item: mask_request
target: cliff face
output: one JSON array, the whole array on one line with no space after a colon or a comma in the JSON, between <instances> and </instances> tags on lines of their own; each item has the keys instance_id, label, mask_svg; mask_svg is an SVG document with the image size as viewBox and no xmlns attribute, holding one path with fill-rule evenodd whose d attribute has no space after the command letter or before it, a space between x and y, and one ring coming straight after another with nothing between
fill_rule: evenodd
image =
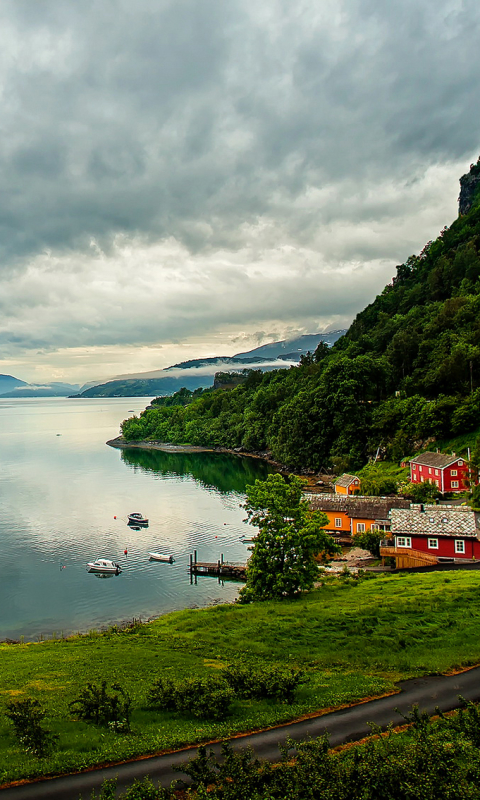
<instances>
[{"instance_id":1,"label":"cliff face","mask_svg":"<svg viewBox=\"0 0 480 800\"><path fill-rule=\"evenodd\" d=\"M471 165L470 172L464 175L460 179L459 214L464 215L470 211L477 199L480 199L480 156L477 163Z\"/></svg>"}]
</instances>

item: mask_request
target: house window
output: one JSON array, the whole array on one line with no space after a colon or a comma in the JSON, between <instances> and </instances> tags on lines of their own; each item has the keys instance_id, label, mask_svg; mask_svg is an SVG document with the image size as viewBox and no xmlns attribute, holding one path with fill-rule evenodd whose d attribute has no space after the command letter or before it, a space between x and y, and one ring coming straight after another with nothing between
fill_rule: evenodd
<instances>
[{"instance_id":1,"label":"house window","mask_svg":"<svg viewBox=\"0 0 480 800\"><path fill-rule=\"evenodd\" d=\"M437 468L435 471L435 475L438 476L439 476L439 471Z\"/></svg>"},{"instance_id":2,"label":"house window","mask_svg":"<svg viewBox=\"0 0 480 800\"><path fill-rule=\"evenodd\" d=\"M440 487L440 482L439 480L435 480L435 483L438 488Z\"/></svg>"},{"instance_id":3,"label":"house window","mask_svg":"<svg viewBox=\"0 0 480 800\"><path fill-rule=\"evenodd\" d=\"M459 481L452 481L451 484L452 489L455 488L459 488Z\"/></svg>"},{"instance_id":4,"label":"house window","mask_svg":"<svg viewBox=\"0 0 480 800\"><path fill-rule=\"evenodd\" d=\"M452 469L451 472L451 476L457 476L458 472L456 469Z\"/></svg>"},{"instance_id":5,"label":"house window","mask_svg":"<svg viewBox=\"0 0 480 800\"><path fill-rule=\"evenodd\" d=\"M416 464L413 464L412 466L415 471L416 468Z\"/></svg>"},{"instance_id":6,"label":"house window","mask_svg":"<svg viewBox=\"0 0 480 800\"><path fill-rule=\"evenodd\" d=\"M429 468L429 473L431 476L432 472L432 468Z\"/></svg>"},{"instance_id":7,"label":"house window","mask_svg":"<svg viewBox=\"0 0 480 800\"><path fill-rule=\"evenodd\" d=\"M342 522L341 518L335 518L335 527L340 528L342 527Z\"/></svg>"},{"instance_id":8,"label":"house window","mask_svg":"<svg viewBox=\"0 0 480 800\"><path fill-rule=\"evenodd\" d=\"M397 537L396 538L396 546L400 548L400 547L409 548L411 547L411 537L403 537L399 536Z\"/></svg>"},{"instance_id":9,"label":"house window","mask_svg":"<svg viewBox=\"0 0 480 800\"><path fill-rule=\"evenodd\" d=\"M461 467L463 466L463 461L458 461L458 466Z\"/></svg>"},{"instance_id":10,"label":"house window","mask_svg":"<svg viewBox=\"0 0 480 800\"><path fill-rule=\"evenodd\" d=\"M465 552L465 544L464 540L456 540L455 543L455 553L464 554Z\"/></svg>"},{"instance_id":11,"label":"house window","mask_svg":"<svg viewBox=\"0 0 480 800\"><path fill-rule=\"evenodd\" d=\"M357 531L357 533L364 533L365 531L365 523L357 523L356 527Z\"/></svg>"},{"instance_id":12,"label":"house window","mask_svg":"<svg viewBox=\"0 0 480 800\"><path fill-rule=\"evenodd\" d=\"M371 531L379 531L380 529L380 525L377 523L372 523L371 527Z\"/></svg>"},{"instance_id":13,"label":"house window","mask_svg":"<svg viewBox=\"0 0 480 800\"><path fill-rule=\"evenodd\" d=\"M436 538L429 538L428 541L428 548L431 549L438 549L438 539Z\"/></svg>"},{"instance_id":14,"label":"house window","mask_svg":"<svg viewBox=\"0 0 480 800\"><path fill-rule=\"evenodd\" d=\"M422 471L422 467L420 464L419 469L419 471Z\"/></svg>"}]
</instances>

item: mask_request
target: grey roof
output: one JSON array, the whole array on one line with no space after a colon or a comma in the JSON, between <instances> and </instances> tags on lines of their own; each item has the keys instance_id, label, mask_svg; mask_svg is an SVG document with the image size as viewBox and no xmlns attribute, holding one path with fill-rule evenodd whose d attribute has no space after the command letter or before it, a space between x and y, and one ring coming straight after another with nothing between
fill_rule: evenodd
<instances>
[{"instance_id":1,"label":"grey roof","mask_svg":"<svg viewBox=\"0 0 480 800\"><path fill-rule=\"evenodd\" d=\"M417 456L410 460L410 463L415 463L424 466L439 468L443 469L459 460L466 460L461 456L427 451Z\"/></svg>"},{"instance_id":2,"label":"grey roof","mask_svg":"<svg viewBox=\"0 0 480 800\"><path fill-rule=\"evenodd\" d=\"M461 537L476 537L478 533L475 513L469 508L465 506L448 506L426 505L423 511L420 505L413 505L408 509L391 508L391 535L419 535Z\"/></svg>"},{"instance_id":3,"label":"grey roof","mask_svg":"<svg viewBox=\"0 0 480 800\"><path fill-rule=\"evenodd\" d=\"M356 480L361 481L357 476L344 473L335 481L335 485L343 486L347 488L350 484Z\"/></svg>"},{"instance_id":4,"label":"grey roof","mask_svg":"<svg viewBox=\"0 0 480 800\"><path fill-rule=\"evenodd\" d=\"M381 519L386 519L391 508L401 508L408 509L410 505L409 501L400 497L348 496L350 495L328 494L323 493L315 495L309 495L308 499L312 510L316 510L332 512L343 512L352 517L376 520Z\"/></svg>"}]
</instances>

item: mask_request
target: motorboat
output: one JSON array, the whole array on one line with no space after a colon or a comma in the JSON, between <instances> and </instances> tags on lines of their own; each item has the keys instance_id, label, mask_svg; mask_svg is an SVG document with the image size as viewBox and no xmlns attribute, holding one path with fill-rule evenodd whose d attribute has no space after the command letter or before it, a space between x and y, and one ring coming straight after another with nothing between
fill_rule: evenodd
<instances>
[{"instance_id":1,"label":"motorboat","mask_svg":"<svg viewBox=\"0 0 480 800\"><path fill-rule=\"evenodd\" d=\"M119 564L108 559L98 559L95 561L87 563L87 571L92 573L117 575L121 573L122 570Z\"/></svg>"},{"instance_id":2,"label":"motorboat","mask_svg":"<svg viewBox=\"0 0 480 800\"><path fill-rule=\"evenodd\" d=\"M143 517L143 515L139 512L135 512L128 514L128 525L137 525L144 526L148 525L149 521L148 519Z\"/></svg>"},{"instance_id":3,"label":"motorboat","mask_svg":"<svg viewBox=\"0 0 480 800\"><path fill-rule=\"evenodd\" d=\"M154 552L149 552L150 561L151 560L168 563L174 563L175 558L171 555L167 555Z\"/></svg>"}]
</instances>

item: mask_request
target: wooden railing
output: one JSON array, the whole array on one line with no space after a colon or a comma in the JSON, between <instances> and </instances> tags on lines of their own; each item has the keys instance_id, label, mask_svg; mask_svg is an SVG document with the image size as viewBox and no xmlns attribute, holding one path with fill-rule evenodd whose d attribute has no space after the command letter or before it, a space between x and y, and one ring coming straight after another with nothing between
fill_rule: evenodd
<instances>
[{"instance_id":1,"label":"wooden railing","mask_svg":"<svg viewBox=\"0 0 480 800\"><path fill-rule=\"evenodd\" d=\"M423 552L416 549L403 547L397 547L393 544L384 545L381 541L380 548L380 555L383 557L394 557L398 568L406 567L434 565L438 563L438 557L433 554Z\"/></svg>"}]
</instances>

